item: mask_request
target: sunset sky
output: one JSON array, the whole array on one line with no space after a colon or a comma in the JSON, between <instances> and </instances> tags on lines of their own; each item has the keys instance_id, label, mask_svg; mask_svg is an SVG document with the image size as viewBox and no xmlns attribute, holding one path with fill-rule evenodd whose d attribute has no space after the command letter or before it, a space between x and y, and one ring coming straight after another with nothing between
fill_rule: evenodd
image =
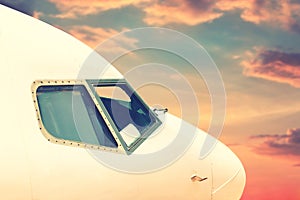
<instances>
[{"instance_id":1,"label":"sunset sky","mask_svg":"<svg viewBox=\"0 0 300 200\"><path fill-rule=\"evenodd\" d=\"M169 28L184 33L198 42L206 49L218 67L222 76L227 95L227 111L225 123L220 140L230 147L239 157L245 166L247 177L247 184L242 200L258 200L295 200L300 199L300 54L300 0L221 0L217 1L199 0L131 0L124 1L88 0L22 0L16 1L0 0L1 4L7 5L61 29L77 38L93 48L106 39L122 31L135 28L152 26ZM170 56L171 61L167 64L172 64L186 76L194 88L198 89L197 84L204 88L203 83L197 82L198 77L181 65ZM200 106L203 123L198 126L206 130L210 111L208 98L202 100L206 95L198 95L200 102L204 102ZM127 71L133 61L127 61L131 58L124 58L114 64L122 72ZM171 113L179 115L178 103L172 100ZM170 98L161 102L162 105L170 103ZM165 91L161 88L156 89L163 95ZM164 59L157 56L157 62Z\"/></svg>"}]
</instances>

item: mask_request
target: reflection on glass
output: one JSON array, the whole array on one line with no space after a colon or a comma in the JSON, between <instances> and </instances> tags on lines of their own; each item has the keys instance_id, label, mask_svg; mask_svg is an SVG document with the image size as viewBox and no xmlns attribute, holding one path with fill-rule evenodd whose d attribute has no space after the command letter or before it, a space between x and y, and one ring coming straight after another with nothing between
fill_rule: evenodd
<instances>
[{"instance_id":1,"label":"reflection on glass","mask_svg":"<svg viewBox=\"0 0 300 200\"><path fill-rule=\"evenodd\" d=\"M149 108L140 98L128 85L126 82L113 82L111 83L103 83L95 84L94 87L97 94L100 98L105 107L116 126L118 130L121 134L127 145L130 146L140 139L148 137L161 123L159 119L155 115Z\"/></svg>"},{"instance_id":2,"label":"reflection on glass","mask_svg":"<svg viewBox=\"0 0 300 200\"><path fill-rule=\"evenodd\" d=\"M55 85L53 86L40 86L37 90L37 95L38 103L43 124L47 131L56 138L66 140L84 143L94 145L98 145L117 148L117 143L113 137L86 89L83 85L78 85L74 86L70 85Z\"/></svg>"}]
</instances>

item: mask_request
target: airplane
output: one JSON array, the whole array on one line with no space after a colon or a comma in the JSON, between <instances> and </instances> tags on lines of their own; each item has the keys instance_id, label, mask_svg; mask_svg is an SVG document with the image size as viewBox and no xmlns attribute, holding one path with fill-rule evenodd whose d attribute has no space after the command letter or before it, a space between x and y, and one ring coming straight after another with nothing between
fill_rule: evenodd
<instances>
[{"instance_id":1,"label":"airplane","mask_svg":"<svg viewBox=\"0 0 300 200\"><path fill-rule=\"evenodd\" d=\"M210 154L203 159L199 159L199 154L206 137L210 137L207 133L187 123L163 109L152 110L132 88L120 72L102 57L94 53L95 66L109 66L103 75L77 80L81 63L94 51L70 35L46 23L4 6L0 4L0 35L1 105L0 178L1 199L43 200L52 199L141 199L145 200L158 199L225 200L233 200L241 198L246 182L246 173L240 160L228 147L216 139L216 143ZM171 163L163 167L158 167L164 157L155 158L156 152L165 148L172 141L176 139L180 123L190 130L196 130L195 137L183 154ZM120 90L123 96L118 99L108 95L107 89ZM173 153L169 150L166 155Z\"/></svg>"}]
</instances>

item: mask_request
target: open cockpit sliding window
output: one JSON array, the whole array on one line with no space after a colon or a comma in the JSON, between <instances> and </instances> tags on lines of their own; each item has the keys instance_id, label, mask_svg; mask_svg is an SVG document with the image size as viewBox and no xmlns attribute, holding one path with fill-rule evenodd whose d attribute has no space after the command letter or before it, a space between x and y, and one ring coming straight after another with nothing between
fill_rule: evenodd
<instances>
[{"instance_id":1,"label":"open cockpit sliding window","mask_svg":"<svg viewBox=\"0 0 300 200\"><path fill-rule=\"evenodd\" d=\"M45 137L51 142L68 145L130 154L144 142L162 123L155 114L125 80L121 79L103 79L101 80L51 80L35 81L32 85L32 93L40 129Z\"/></svg>"}]
</instances>

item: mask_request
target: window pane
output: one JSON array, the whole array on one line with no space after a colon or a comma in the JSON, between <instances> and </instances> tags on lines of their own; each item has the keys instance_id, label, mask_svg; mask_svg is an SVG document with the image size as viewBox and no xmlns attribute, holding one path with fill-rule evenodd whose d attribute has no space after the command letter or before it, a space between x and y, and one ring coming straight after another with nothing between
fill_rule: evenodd
<instances>
[{"instance_id":1,"label":"window pane","mask_svg":"<svg viewBox=\"0 0 300 200\"><path fill-rule=\"evenodd\" d=\"M144 136L149 129L155 125L160 124L156 119L154 115L149 111L149 109L131 89L125 83L107 84L107 83L102 85L100 84L94 87L97 93L116 126L118 130L129 147L136 139Z\"/></svg>"},{"instance_id":2,"label":"window pane","mask_svg":"<svg viewBox=\"0 0 300 200\"><path fill-rule=\"evenodd\" d=\"M55 137L61 139L90 144L112 147L117 147L117 143L113 137L95 105L87 91L83 85L69 86L71 85L65 85L61 86L40 86L37 90L37 97L42 121L47 131Z\"/></svg>"},{"instance_id":3,"label":"window pane","mask_svg":"<svg viewBox=\"0 0 300 200\"><path fill-rule=\"evenodd\" d=\"M125 101L129 102L130 101L130 97L124 92L124 90L118 87L114 86L106 86L104 87L100 87L96 88L96 91L99 96L108 98L113 99Z\"/></svg>"}]
</instances>

